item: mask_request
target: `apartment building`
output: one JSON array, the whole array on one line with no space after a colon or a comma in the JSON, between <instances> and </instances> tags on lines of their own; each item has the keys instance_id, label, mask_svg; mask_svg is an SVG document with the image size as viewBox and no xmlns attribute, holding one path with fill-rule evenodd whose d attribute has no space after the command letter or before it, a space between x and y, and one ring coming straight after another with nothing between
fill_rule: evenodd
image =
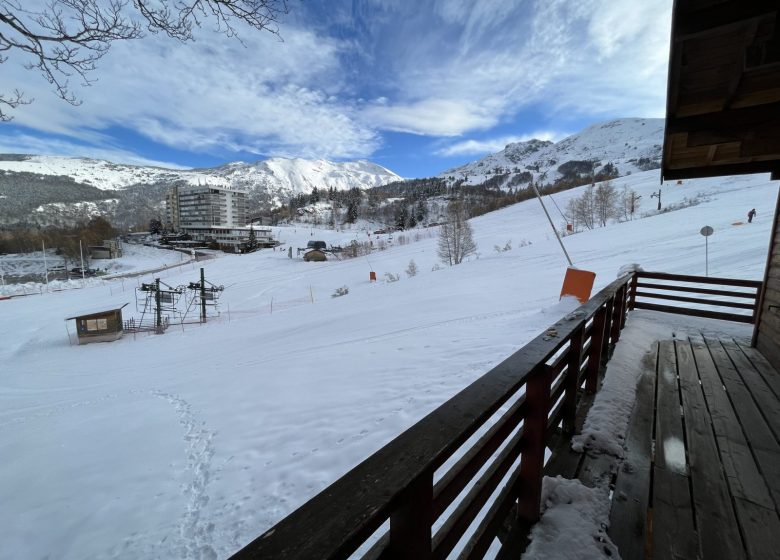
<instances>
[{"instance_id":1,"label":"apartment building","mask_svg":"<svg viewBox=\"0 0 780 560\"><path fill-rule=\"evenodd\" d=\"M194 241L203 243L216 242L219 246L237 249L248 241L249 229L246 225L246 192L227 188L207 185L173 186L166 196L166 224L169 230L188 233Z\"/></svg>"}]
</instances>

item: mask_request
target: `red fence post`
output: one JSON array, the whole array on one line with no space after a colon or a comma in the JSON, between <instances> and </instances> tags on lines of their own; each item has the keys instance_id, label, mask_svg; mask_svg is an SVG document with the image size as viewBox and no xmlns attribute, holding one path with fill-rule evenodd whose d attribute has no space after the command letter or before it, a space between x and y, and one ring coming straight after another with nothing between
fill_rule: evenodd
<instances>
[{"instance_id":1,"label":"red fence post","mask_svg":"<svg viewBox=\"0 0 780 560\"><path fill-rule=\"evenodd\" d=\"M389 550L390 558L412 558L427 559L431 557L432 549L431 528L433 521L432 505L433 491L433 477L431 472L420 477L409 487L401 498L402 502L390 516L390 535Z\"/></svg>"},{"instance_id":2,"label":"red fence post","mask_svg":"<svg viewBox=\"0 0 780 560\"><path fill-rule=\"evenodd\" d=\"M548 416L550 408L550 386L552 379L552 372L550 367L545 364L540 364L530 373L526 386L526 397L527 412L524 420L523 431L524 444L520 464L520 481L517 512L518 518L529 523L535 523L540 517L541 497Z\"/></svg>"},{"instance_id":3,"label":"red fence post","mask_svg":"<svg viewBox=\"0 0 780 560\"><path fill-rule=\"evenodd\" d=\"M570 346L568 354L566 379L565 380L565 389L563 405L563 431L569 434L574 432L575 426L577 403L577 392L580 385L580 370L582 363L582 353L584 341L584 324L572 333L570 340Z\"/></svg>"}]
</instances>

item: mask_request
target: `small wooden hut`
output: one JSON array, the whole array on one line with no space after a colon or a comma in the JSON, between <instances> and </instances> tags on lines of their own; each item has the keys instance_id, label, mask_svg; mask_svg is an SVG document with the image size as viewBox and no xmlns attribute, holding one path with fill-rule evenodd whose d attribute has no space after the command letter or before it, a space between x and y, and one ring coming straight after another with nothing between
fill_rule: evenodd
<instances>
[{"instance_id":1,"label":"small wooden hut","mask_svg":"<svg viewBox=\"0 0 780 560\"><path fill-rule=\"evenodd\" d=\"M327 261L327 257L325 253L321 250L317 249L314 249L309 251L304 254L304 261L309 262L318 262Z\"/></svg>"},{"instance_id":2,"label":"small wooden hut","mask_svg":"<svg viewBox=\"0 0 780 560\"><path fill-rule=\"evenodd\" d=\"M128 304L126 303L117 308L89 313L66 318L66 321L75 320L78 343L80 345L95 342L115 341L123 335L123 330L122 309Z\"/></svg>"}]
</instances>

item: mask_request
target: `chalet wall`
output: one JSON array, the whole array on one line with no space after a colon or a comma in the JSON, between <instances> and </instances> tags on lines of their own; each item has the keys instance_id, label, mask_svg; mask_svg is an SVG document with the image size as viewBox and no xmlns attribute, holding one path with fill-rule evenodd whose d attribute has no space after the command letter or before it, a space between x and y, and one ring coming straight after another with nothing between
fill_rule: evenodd
<instances>
[{"instance_id":1,"label":"chalet wall","mask_svg":"<svg viewBox=\"0 0 780 560\"><path fill-rule=\"evenodd\" d=\"M776 370L780 371L780 195L779 193L775 214L764 283L764 289L759 318L754 338L754 345L772 364Z\"/></svg>"}]
</instances>

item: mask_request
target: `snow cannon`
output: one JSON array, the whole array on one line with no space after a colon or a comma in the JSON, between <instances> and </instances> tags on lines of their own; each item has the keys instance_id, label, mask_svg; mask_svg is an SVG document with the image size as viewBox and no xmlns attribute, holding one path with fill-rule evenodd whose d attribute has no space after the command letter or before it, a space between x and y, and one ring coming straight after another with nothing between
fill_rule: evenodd
<instances>
[{"instance_id":1,"label":"snow cannon","mask_svg":"<svg viewBox=\"0 0 780 560\"><path fill-rule=\"evenodd\" d=\"M578 269L573 267L568 267L565 276L560 296L561 299L566 296L575 296L582 305L589 300L595 280L596 274L590 271Z\"/></svg>"}]
</instances>

